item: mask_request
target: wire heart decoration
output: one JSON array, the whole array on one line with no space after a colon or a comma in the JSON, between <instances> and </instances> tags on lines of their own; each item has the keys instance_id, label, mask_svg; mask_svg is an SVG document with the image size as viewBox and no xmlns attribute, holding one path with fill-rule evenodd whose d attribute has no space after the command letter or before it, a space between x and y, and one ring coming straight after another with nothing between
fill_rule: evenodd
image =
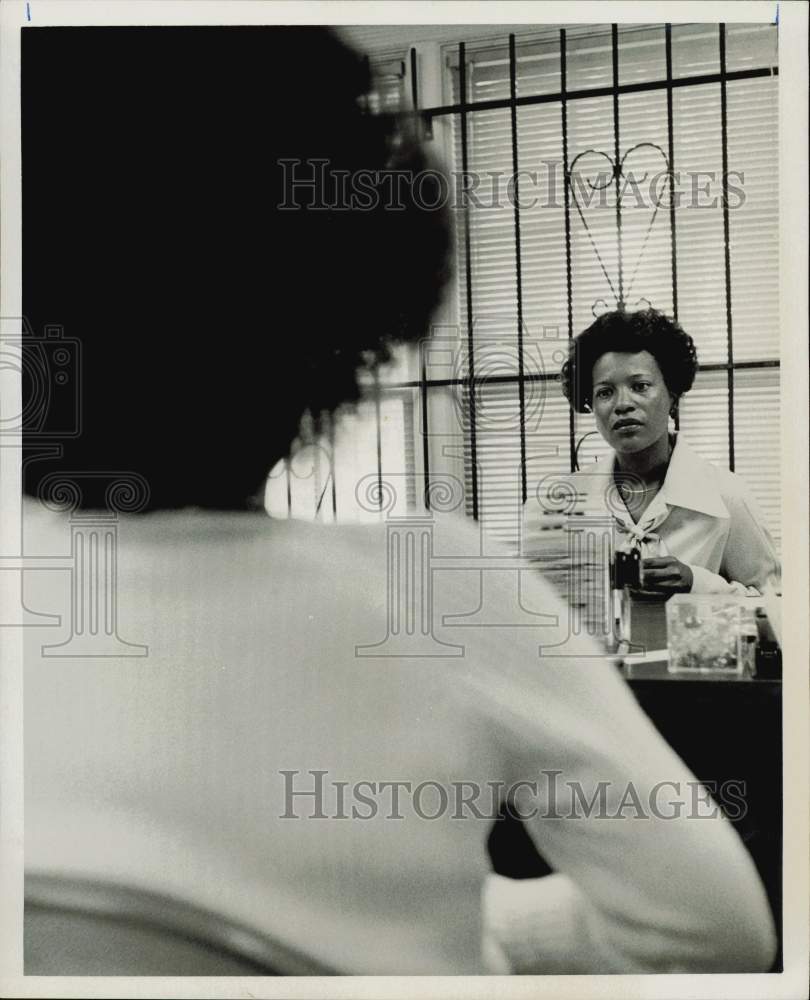
<instances>
[{"instance_id":1,"label":"wire heart decoration","mask_svg":"<svg viewBox=\"0 0 810 1000\"><path fill-rule=\"evenodd\" d=\"M650 172L646 170L638 182L634 176L629 178L625 170L625 164L631 155L644 148L654 150L663 159L664 169L657 174L655 178L666 178L669 185L660 185L661 192L674 181L668 157L660 146L651 142L641 142L629 148L617 162L602 150L588 149L576 155L566 175L566 183L584 228L606 280L616 302L616 309L624 310L660 208L662 199L657 190L654 196L651 185L650 192L653 209L639 253L626 288L624 277L624 253L621 210L630 179L636 191L647 181ZM600 172L595 182L587 175L582 175L587 186L593 192L604 191L612 184L616 186L616 222L618 278L618 292L612 281L586 219L577 191L578 185L573 182L576 164L587 156L599 157L607 162L610 170ZM595 316L610 309L604 299L599 299L592 305L592 311ZM640 298L634 304L634 308L652 307L648 299ZM579 190L584 191L580 183Z\"/></svg>"}]
</instances>

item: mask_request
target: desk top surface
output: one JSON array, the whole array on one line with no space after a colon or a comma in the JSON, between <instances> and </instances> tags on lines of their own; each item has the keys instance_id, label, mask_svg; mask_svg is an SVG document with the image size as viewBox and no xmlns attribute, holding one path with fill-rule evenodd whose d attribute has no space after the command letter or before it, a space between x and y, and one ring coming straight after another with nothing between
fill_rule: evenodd
<instances>
[{"instance_id":1,"label":"desk top surface","mask_svg":"<svg viewBox=\"0 0 810 1000\"><path fill-rule=\"evenodd\" d=\"M649 654L643 659L634 660L631 656L620 658L620 667L622 675L627 681L652 681L678 684L691 683L703 684L712 682L727 685L738 685L763 687L767 685L781 687L781 679L777 678L743 675L721 670L672 673L668 671L666 658L654 659L655 654Z\"/></svg>"}]
</instances>

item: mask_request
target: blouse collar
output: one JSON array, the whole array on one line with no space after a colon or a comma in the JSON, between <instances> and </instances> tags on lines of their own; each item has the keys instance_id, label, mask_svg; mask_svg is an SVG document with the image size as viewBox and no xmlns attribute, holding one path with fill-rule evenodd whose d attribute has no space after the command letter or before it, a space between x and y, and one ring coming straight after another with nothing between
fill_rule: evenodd
<instances>
[{"instance_id":1,"label":"blouse collar","mask_svg":"<svg viewBox=\"0 0 810 1000\"><path fill-rule=\"evenodd\" d=\"M729 512L716 483L715 468L694 452L680 433L676 439L665 478L656 500L660 498L668 507L676 506L719 518L729 518ZM616 456L613 452L611 464L611 471L615 468Z\"/></svg>"}]
</instances>

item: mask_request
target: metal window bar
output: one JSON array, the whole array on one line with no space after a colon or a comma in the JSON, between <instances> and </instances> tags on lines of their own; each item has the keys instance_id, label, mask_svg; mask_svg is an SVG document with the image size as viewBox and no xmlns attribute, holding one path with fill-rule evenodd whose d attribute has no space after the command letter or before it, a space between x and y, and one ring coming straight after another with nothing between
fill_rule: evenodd
<instances>
[{"instance_id":1,"label":"metal window bar","mask_svg":"<svg viewBox=\"0 0 810 1000\"><path fill-rule=\"evenodd\" d=\"M459 45L459 90L461 99L460 124L462 155L462 210L464 222L464 250L465 256L467 323L470 431L470 444L472 511L473 519L478 520L478 480L476 426L476 387L474 357L472 271L469 208L467 193L468 171L468 150L467 113L464 109L467 101L466 58L465 45L462 41Z\"/></svg>"},{"instance_id":2,"label":"metal window bar","mask_svg":"<svg viewBox=\"0 0 810 1000\"><path fill-rule=\"evenodd\" d=\"M373 372L374 384L374 399L376 438L377 485L378 489L378 505L381 513L384 505L383 492L382 459L382 433L381 410L381 389L378 370L376 367Z\"/></svg>"},{"instance_id":3,"label":"metal window bar","mask_svg":"<svg viewBox=\"0 0 810 1000\"><path fill-rule=\"evenodd\" d=\"M621 169L619 110L619 64L618 41L618 24L611 24L611 53L613 88L613 100L614 164L616 200L616 210L618 285L619 304L624 305L624 292L622 246L621 182Z\"/></svg>"},{"instance_id":4,"label":"metal window bar","mask_svg":"<svg viewBox=\"0 0 810 1000\"><path fill-rule=\"evenodd\" d=\"M676 87L721 84L721 129L723 180L724 266L725 264L728 361L699 365L699 372L727 371L729 406L729 468L734 469L734 371L781 367L776 359L734 362L731 298L730 223L728 212L727 166L728 160L726 82L778 76L778 66L727 71L724 23L719 26L720 72L674 78L672 64L672 28L665 24L665 79L624 84L618 83L618 25L612 25L612 86L574 89L567 89L566 30L560 29L560 92L517 96L515 35L509 35L510 97L480 101L468 100L465 42L458 46L459 98L458 103L425 109L418 108L417 50L409 51L413 108L430 128L432 117L459 115L462 159L462 181L461 200L464 222L465 291L467 310L468 374L466 378L429 379L423 362L419 379L386 384L386 389L419 388L422 404L423 464L425 479L425 500L429 507L428 387L466 386L469 390L472 515L477 520L479 506L476 437L476 385L472 312L473 294L471 263L472 258L467 185L469 162L468 113L509 108L512 125L513 166L516 177L519 165L517 108L560 102L564 169L568 173L568 102L608 96L613 97L614 125L614 152L619 162L619 95L664 90L667 98L667 135L670 170L669 185L673 316L678 319L677 235L674 190L674 129L673 92ZM557 380L556 373L527 375L523 370L522 285L519 206L515 197L515 212L519 363L518 375L490 376L487 383L518 383L521 411L521 470L523 497L526 497L525 420L525 382ZM570 195L567 183L564 187L565 207L566 277L569 339L573 337L573 291L571 249ZM572 411L569 415L569 440L571 469L575 463L575 419ZM378 477L382 478L379 397L379 381L377 407ZM617 229L621 224L621 207L617 203Z\"/></svg>"},{"instance_id":5,"label":"metal window bar","mask_svg":"<svg viewBox=\"0 0 810 1000\"><path fill-rule=\"evenodd\" d=\"M733 374L735 370L779 367L779 360L733 362L731 303L731 275L727 183L726 82L778 76L778 67L774 66L728 71L725 57L725 25L719 25L721 51L720 72L674 78L672 68L672 32L670 24L665 24L666 75L664 79L623 84L618 83L618 25L612 25L612 86L567 90L565 28L560 31L561 87L559 92L535 95L517 96L515 85L515 36L510 34L510 97L480 101L468 100L464 43L459 44L459 101L454 104L421 110L423 117L429 118L451 114L459 114L462 134L462 171L466 173L468 165L467 114L484 110L510 109L515 123L517 108L559 101L561 106L565 168L567 172L567 103L571 101L612 96L614 111L614 152L618 161L620 147L618 101L620 95L665 89L667 96L668 151L671 169L674 162L674 133L673 92L676 87L720 84L723 170L724 246L725 255L728 359L726 363L700 365L699 371L727 370L729 381L729 466L734 468L733 415ZM678 318L677 236L674 191L674 174L669 175L673 315ZM569 305L569 337L573 336L570 279L570 205L566 186L566 259ZM472 350L471 315L471 288L469 227L465 226L465 258L467 270L468 334ZM555 376L528 376L519 371L517 376L489 377L488 382L518 382L520 392L528 381L544 380ZM471 367L470 378L430 381L430 385L469 385L471 392L471 415L474 410L475 376ZM571 413L570 426L571 462L575 445L574 419ZM617 229L621 228L621 207L617 203ZM518 295L522 305L521 273L518 273ZM517 173L517 157L513 148L513 164ZM473 504L477 513L477 494ZM395 383L403 386L415 383ZM519 223L518 206L515 213Z\"/></svg>"},{"instance_id":6,"label":"metal window bar","mask_svg":"<svg viewBox=\"0 0 810 1000\"><path fill-rule=\"evenodd\" d=\"M668 188L669 192L669 211L671 254L671 284L674 321L678 321L677 243L675 202L674 191L674 176L675 172L674 157L673 75L672 48L672 26L668 22L665 26L665 50L667 89L667 137L669 168ZM674 421L676 433L680 430L680 414L679 407L675 406Z\"/></svg>"},{"instance_id":7,"label":"metal window bar","mask_svg":"<svg viewBox=\"0 0 810 1000\"><path fill-rule=\"evenodd\" d=\"M519 435L520 433L520 467L522 503L527 499L526 439L525 422L525 400L522 279L521 260L521 232L520 227L518 144L517 109L516 103L517 93L515 34L509 34L509 64L511 107L511 129L513 180L513 197L515 241L516 293L518 352Z\"/></svg>"},{"instance_id":8,"label":"metal window bar","mask_svg":"<svg viewBox=\"0 0 810 1000\"><path fill-rule=\"evenodd\" d=\"M730 245L730 224L728 206L727 92L726 87L726 26L722 22L719 26L719 48L720 70L722 174L722 195L725 285L727 339L728 385L728 450L729 468L733 473L735 466L734 437L734 383L731 282Z\"/></svg>"},{"instance_id":9,"label":"metal window bar","mask_svg":"<svg viewBox=\"0 0 810 1000\"><path fill-rule=\"evenodd\" d=\"M759 360L735 361L733 367L735 371L747 370L780 368L781 362L776 359L763 359ZM461 378L452 378L432 379L426 382L427 387L432 388L470 386L470 377ZM559 374L555 372L543 373L524 373L524 383L555 381L559 379ZM698 365L698 372L710 372L727 371L730 367L727 362L712 362ZM419 388L423 384L423 380L385 383L385 391L397 389ZM514 384L517 379L517 375L491 375L486 378L487 385L500 383L507 384Z\"/></svg>"},{"instance_id":10,"label":"metal window bar","mask_svg":"<svg viewBox=\"0 0 810 1000\"><path fill-rule=\"evenodd\" d=\"M672 25L668 22L665 26L665 50L667 85L667 134L669 169L670 170L668 183L671 250L673 316L676 322L678 318L677 257L676 216L674 192L674 174L675 170L674 147L673 85L672 40Z\"/></svg>"},{"instance_id":11,"label":"metal window bar","mask_svg":"<svg viewBox=\"0 0 810 1000\"><path fill-rule=\"evenodd\" d=\"M673 78L670 85L674 88L722 83L723 78L727 81L749 80L780 75L777 66L730 71ZM670 83L664 79L659 80L580 89L568 91L565 96L566 101L583 100L600 97L612 97L615 91L620 95L651 91L666 90ZM456 104L445 105L423 110L421 115L430 118L462 113L467 114L479 111L504 109L511 106L511 97L470 102L465 100ZM530 95L516 98L515 103L518 108L561 101L563 96L560 91L546 94Z\"/></svg>"},{"instance_id":12,"label":"metal window bar","mask_svg":"<svg viewBox=\"0 0 810 1000\"><path fill-rule=\"evenodd\" d=\"M425 359L423 350L422 355L419 389L421 404L422 453L424 478L423 503L426 509L430 511L430 472L429 449L429 425L428 402L428 384Z\"/></svg>"},{"instance_id":13,"label":"metal window bar","mask_svg":"<svg viewBox=\"0 0 810 1000\"><path fill-rule=\"evenodd\" d=\"M430 466L429 441L428 382L424 352L422 350L420 377L418 385L420 397L422 445L423 483L422 502L426 510L430 511ZM412 47L410 51L410 66L413 113L419 116L418 61L416 49Z\"/></svg>"},{"instance_id":14,"label":"metal window bar","mask_svg":"<svg viewBox=\"0 0 810 1000\"><path fill-rule=\"evenodd\" d=\"M570 191L568 180L569 170L567 88L567 54L566 29L560 29L560 73L561 95L561 117L564 181L564 208L567 310L567 328L569 344L573 339L573 282L572 269ZM569 451L570 471L574 472L577 466L577 446L575 442L575 416L573 408L569 408Z\"/></svg>"},{"instance_id":15,"label":"metal window bar","mask_svg":"<svg viewBox=\"0 0 810 1000\"><path fill-rule=\"evenodd\" d=\"M337 500L335 450L335 419L331 414L328 419L328 424L329 430L328 434L329 448L329 475L331 479L331 495L332 511L334 519L337 520Z\"/></svg>"}]
</instances>

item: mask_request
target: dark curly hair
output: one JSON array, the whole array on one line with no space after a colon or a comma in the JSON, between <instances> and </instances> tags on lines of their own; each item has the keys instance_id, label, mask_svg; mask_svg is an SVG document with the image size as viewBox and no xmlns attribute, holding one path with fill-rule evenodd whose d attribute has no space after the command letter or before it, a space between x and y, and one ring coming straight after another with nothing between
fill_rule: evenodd
<instances>
[{"instance_id":1,"label":"dark curly hair","mask_svg":"<svg viewBox=\"0 0 810 1000\"><path fill-rule=\"evenodd\" d=\"M365 97L370 85L367 63L329 31L312 27L47 28L23 34L23 310L38 340L48 324L58 324L81 347L80 433L60 441L61 457L37 454L50 429L40 425L23 432L25 489L34 495L49 473L134 471L148 480L151 509L193 506L239 510L260 489L272 465L288 452L306 410L317 418L358 397L358 371L389 359L391 343L423 337L446 279L450 260L450 227L439 196L444 181L397 119L370 114ZM340 177L366 177L361 207L346 210ZM104 476L82 492L85 507L104 506ZM369 192L368 179L408 171ZM317 175L326 178L317 195L305 183ZM32 343L31 364L43 350ZM25 383L26 397L39 387Z\"/></svg>"},{"instance_id":2,"label":"dark curly hair","mask_svg":"<svg viewBox=\"0 0 810 1000\"><path fill-rule=\"evenodd\" d=\"M698 363L693 339L677 323L653 308L632 312L616 310L601 315L571 342L568 358L562 367L561 382L563 392L574 410L581 413L592 410L592 370L598 359L607 352L636 353L645 350L654 357L661 371L668 390L678 399L692 387Z\"/></svg>"}]
</instances>

